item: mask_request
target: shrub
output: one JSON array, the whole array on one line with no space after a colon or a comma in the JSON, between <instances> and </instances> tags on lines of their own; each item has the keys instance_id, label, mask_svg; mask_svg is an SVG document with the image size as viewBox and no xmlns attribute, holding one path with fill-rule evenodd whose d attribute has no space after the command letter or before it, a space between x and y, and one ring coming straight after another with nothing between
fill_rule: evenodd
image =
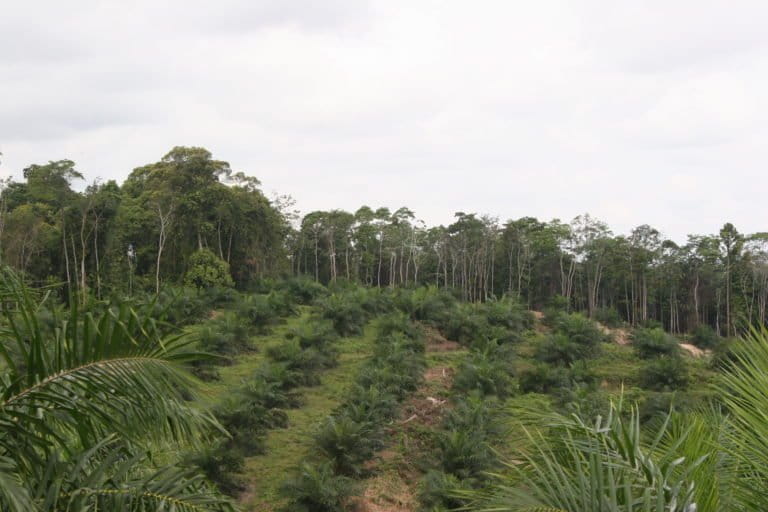
<instances>
[{"instance_id":1,"label":"shrub","mask_svg":"<svg viewBox=\"0 0 768 512\"><path fill-rule=\"evenodd\" d=\"M597 324L583 315L578 313L560 315L555 325L556 331L567 336L570 341L583 347L587 352L596 353L600 342L604 341L606 337L600 330Z\"/></svg>"},{"instance_id":2,"label":"shrub","mask_svg":"<svg viewBox=\"0 0 768 512\"><path fill-rule=\"evenodd\" d=\"M518 303L510 299L506 299L498 301L489 301L484 303L480 306L480 310L486 317L490 326L497 326L518 333L531 328L533 325L533 315Z\"/></svg>"},{"instance_id":3,"label":"shrub","mask_svg":"<svg viewBox=\"0 0 768 512\"><path fill-rule=\"evenodd\" d=\"M199 342L200 349L205 352L229 356L233 356L251 349L249 330L247 326L240 322L236 316L230 313L226 313L204 324L197 329L197 335Z\"/></svg>"},{"instance_id":4,"label":"shrub","mask_svg":"<svg viewBox=\"0 0 768 512\"><path fill-rule=\"evenodd\" d=\"M286 292L273 290L267 294L267 302L275 316L285 317L297 314L298 310L293 300Z\"/></svg>"},{"instance_id":5,"label":"shrub","mask_svg":"<svg viewBox=\"0 0 768 512\"><path fill-rule=\"evenodd\" d=\"M327 289L321 284L307 277L295 277L284 281L281 285L281 288L286 291L295 303L306 305L310 305L317 299L327 294Z\"/></svg>"},{"instance_id":6,"label":"shrub","mask_svg":"<svg viewBox=\"0 0 768 512\"><path fill-rule=\"evenodd\" d=\"M346 415L339 416L329 416L314 435L314 447L331 463L334 473L347 476L360 476L362 469L362 463L371 458L375 449L380 448L380 432L377 432L372 423L365 421L357 421Z\"/></svg>"},{"instance_id":7,"label":"shrub","mask_svg":"<svg viewBox=\"0 0 768 512\"><path fill-rule=\"evenodd\" d=\"M338 339L338 335L331 321L326 319L311 318L294 327L287 333L287 338L297 340L302 349L313 348L320 351L328 350Z\"/></svg>"},{"instance_id":8,"label":"shrub","mask_svg":"<svg viewBox=\"0 0 768 512\"><path fill-rule=\"evenodd\" d=\"M409 318L406 313L396 312L379 318L376 325L379 339L395 334L401 334L411 339L415 339L421 337L421 331Z\"/></svg>"},{"instance_id":9,"label":"shrub","mask_svg":"<svg viewBox=\"0 0 768 512\"><path fill-rule=\"evenodd\" d=\"M688 367L684 359L679 356L662 356L649 361L641 368L639 379L640 383L643 388L657 391L672 391L687 388L690 382L690 376Z\"/></svg>"},{"instance_id":10,"label":"shrub","mask_svg":"<svg viewBox=\"0 0 768 512\"><path fill-rule=\"evenodd\" d=\"M342 336L354 336L362 334L367 316L361 305L352 296L334 294L319 301L320 316L331 321L336 331Z\"/></svg>"},{"instance_id":11,"label":"shrub","mask_svg":"<svg viewBox=\"0 0 768 512\"><path fill-rule=\"evenodd\" d=\"M554 327L561 314L566 314L568 309L569 303L567 298L560 295L555 295L544 308L542 322L545 325L549 327Z\"/></svg>"},{"instance_id":12,"label":"shrub","mask_svg":"<svg viewBox=\"0 0 768 512\"><path fill-rule=\"evenodd\" d=\"M205 447L200 451L186 456L184 461L186 465L191 465L200 469L209 481L213 482L221 492L230 496L235 496L245 489L244 481L237 475L244 469L244 458L240 453L224 448L220 443L212 446Z\"/></svg>"},{"instance_id":13,"label":"shrub","mask_svg":"<svg viewBox=\"0 0 768 512\"><path fill-rule=\"evenodd\" d=\"M633 332L632 337L633 346L640 357L645 359L663 356L671 356L679 353L679 347L677 341L660 328L648 329L637 329Z\"/></svg>"},{"instance_id":14,"label":"shrub","mask_svg":"<svg viewBox=\"0 0 768 512\"><path fill-rule=\"evenodd\" d=\"M286 510L293 512L344 512L347 498L354 493L356 488L352 479L335 474L331 462L325 461L317 463L303 462L297 469L294 475L283 484L280 490L281 495L289 501Z\"/></svg>"},{"instance_id":15,"label":"shrub","mask_svg":"<svg viewBox=\"0 0 768 512\"><path fill-rule=\"evenodd\" d=\"M468 345L475 341L484 339L488 335L489 325L487 319L482 315L470 304L463 304L454 311L445 328L445 336L450 339L462 344Z\"/></svg>"},{"instance_id":16,"label":"shrub","mask_svg":"<svg viewBox=\"0 0 768 512\"><path fill-rule=\"evenodd\" d=\"M477 479L497 465L497 458L493 451L488 444L483 432L458 430L440 431L437 435L437 445L440 467L447 473L454 475L462 480Z\"/></svg>"},{"instance_id":17,"label":"shrub","mask_svg":"<svg viewBox=\"0 0 768 512\"><path fill-rule=\"evenodd\" d=\"M397 396L384 389L374 386L364 387L356 384L348 393L349 397L347 401L337 412L345 415L357 422L373 422L375 423L391 419L395 414L398 402Z\"/></svg>"},{"instance_id":18,"label":"shrub","mask_svg":"<svg viewBox=\"0 0 768 512\"><path fill-rule=\"evenodd\" d=\"M459 492L472 489L468 482L461 480L454 475L436 470L429 470L420 485L419 490L419 500L422 505L424 510L453 510L465 506L466 502L457 497Z\"/></svg>"},{"instance_id":19,"label":"shrub","mask_svg":"<svg viewBox=\"0 0 768 512\"><path fill-rule=\"evenodd\" d=\"M568 366L578 360L592 355L593 351L591 347L580 345L570 340L567 335L560 333L556 333L550 335L537 347L535 357L540 361L552 364L556 364Z\"/></svg>"},{"instance_id":20,"label":"shrub","mask_svg":"<svg viewBox=\"0 0 768 512\"><path fill-rule=\"evenodd\" d=\"M693 344L702 349L716 349L722 344L722 340L712 328L705 324L701 324L694 329L691 339Z\"/></svg>"},{"instance_id":21,"label":"shrub","mask_svg":"<svg viewBox=\"0 0 768 512\"><path fill-rule=\"evenodd\" d=\"M274 383L280 390L287 391L304 384L308 380L301 372L291 368L285 362L267 362L259 367L254 375L254 379L261 379L267 382Z\"/></svg>"},{"instance_id":22,"label":"shrub","mask_svg":"<svg viewBox=\"0 0 768 512\"><path fill-rule=\"evenodd\" d=\"M434 326L439 329L445 330L454 311L457 307L457 301L455 297L451 295L449 291L432 286L422 287L413 290L406 290L402 289L398 290L397 302L400 309L410 315L412 319L420 321Z\"/></svg>"},{"instance_id":23,"label":"shrub","mask_svg":"<svg viewBox=\"0 0 768 512\"><path fill-rule=\"evenodd\" d=\"M232 287L234 284L230 272L229 264L210 250L204 248L196 251L189 257L189 268L186 273L184 279L185 284L201 289L216 286Z\"/></svg>"},{"instance_id":24,"label":"shrub","mask_svg":"<svg viewBox=\"0 0 768 512\"><path fill-rule=\"evenodd\" d=\"M546 364L538 363L531 367L522 371L519 376L519 385L522 392L527 393L531 392L542 393L548 393L556 389L569 386L568 372L563 367L554 368Z\"/></svg>"},{"instance_id":25,"label":"shrub","mask_svg":"<svg viewBox=\"0 0 768 512\"><path fill-rule=\"evenodd\" d=\"M237 317L259 332L263 333L267 331L268 327L277 322L278 317L267 295L250 295L243 298L236 307Z\"/></svg>"},{"instance_id":26,"label":"shrub","mask_svg":"<svg viewBox=\"0 0 768 512\"><path fill-rule=\"evenodd\" d=\"M462 392L478 391L483 395L494 395L504 399L514 392L514 384L511 365L506 361L486 352L475 352L465 359L460 366L454 379L453 388Z\"/></svg>"},{"instance_id":27,"label":"shrub","mask_svg":"<svg viewBox=\"0 0 768 512\"><path fill-rule=\"evenodd\" d=\"M499 403L478 393L471 393L455 404L454 408L449 411L443 421L443 430L456 430L480 433L486 438L495 439L502 435L505 429L503 424L500 420Z\"/></svg>"},{"instance_id":28,"label":"shrub","mask_svg":"<svg viewBox=\"0 0 768 512\"><path fill-rule=\"evenodd\" d=\"M600 308L595 311L594 315L594 319L599 322L606 326L610 327L615 328L620 326L622 322L621 318L617 310L613 308Z\"/></svg>"},{"instance_id":29,"label":"shrub","mask_svg":"<svg viewBox=\"0 0 768 512\"><path fill-rule=\"evenodd\" d=\"M298 375L298 379L301 385L317 385L319 382L318 372L323 369L332 367L337 364L337 355L336 351L327 346L323 352L313 348L302 349L298 341L294 340L288 340L284 342L270 346L267 350L267 355L275 361L286 365L287 369Z\"/></svg>"}]
</instances>

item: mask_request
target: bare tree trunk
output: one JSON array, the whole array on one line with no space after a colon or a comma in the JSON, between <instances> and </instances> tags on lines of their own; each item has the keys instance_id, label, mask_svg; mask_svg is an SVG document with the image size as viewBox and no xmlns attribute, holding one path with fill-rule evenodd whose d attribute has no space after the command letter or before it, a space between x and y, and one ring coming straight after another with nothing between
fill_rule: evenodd
<instances>
[{"instance_id":1,"label":"bare tree trunk","mask_svg":"<svg viewBox=\"0 0 768 512\"><path fill-rule=\"evenodd\" d=\"M167 239L167 232L174 207L170 206L167 212L163 213L162 206L158 205L157 209L160 227L158 246L158 251L156 263L156 274L155 278L156 284L156 294L159 294L160 288L160 269L162 253Z\"/></svg>"}]
</instances>

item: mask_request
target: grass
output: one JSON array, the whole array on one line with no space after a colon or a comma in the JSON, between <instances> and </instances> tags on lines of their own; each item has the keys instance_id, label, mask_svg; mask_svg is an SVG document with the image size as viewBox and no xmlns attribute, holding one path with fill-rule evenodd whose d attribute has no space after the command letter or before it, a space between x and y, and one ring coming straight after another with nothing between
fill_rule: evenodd
<instances>
[{"instance_id":1,"label":"grass","mask_svg":"<svg viewBox=\"0 0 768 512\"><path fill-rule=\"evenodd\" d=\"M253 351L236 356L233 364L229 366L217 366L220 379L203 384L199 401L203 407L210 407L216 404L227 392L236 389L251 377L256 370L266 359L265 351L267 346L281 342L285 337L286 332L292 327L298 324L310 315L310 307L300 306L300 315L289 317L282 323L273 327L270 333L265 335L256 335L251 337L251 342L254 347Z\"/></svg>"},{"instance_id":2,"label":"grass","mask_svg":"<svg viewBox=\"0 0 768 512\"><path fill-rule=\"evenodd\" d=\"M280 500L278 493L280 486L290 472L308 452L311 446L311 435L319 422L341 403L361 364L371 355L376 329L369 323L362 337L342 338L336 345L339 351L339 365L322 373L320 386L298 388L304 402L301 408L286 411L290 420L287 428L270 431L267 437L265 454L247 459L244 475L250 487L241 499L244 510L266 511L279 508Z\"/></svg>"}]
</instances>

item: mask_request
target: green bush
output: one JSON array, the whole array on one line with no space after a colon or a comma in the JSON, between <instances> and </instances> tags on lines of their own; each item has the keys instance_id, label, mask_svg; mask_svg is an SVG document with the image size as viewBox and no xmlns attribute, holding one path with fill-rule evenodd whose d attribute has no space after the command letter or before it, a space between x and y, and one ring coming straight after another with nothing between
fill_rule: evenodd
<instances>
[{"instance_id":1,"label":"green bush","mask_svg":"<svg viewBox=\"0 0 768 512\"><path fill-rule=\"evenodd\" d=\"M447 290L431 286L417 288L413 290L399 289L396 299L399 308L408 314L412 319L424 322L442 330L446 329L454 311L457 307L457 299Z\"/></svg>"},{"instance_id":2,"label":"green bush","mask_svg":"<svg viewBox=\"0 0 768 512\"><path fill-rule=\"evenodd\" d=\"M238 318L261 333L267 332L268 328L279 320L278 316L268 296L255 294L246 296L236 305L236 311Z\"/></svg>"},{"instance_id":3,"label":"green bush","mask_svg":"<svg viewBox=\"0 0 768 512\"><path fill-rule=\"evenodd\" d=\"M282 282L280 286L292 299L296 303L304 305L310 305L317 299L328 294L328 290L323 285L307 277L295 277Z\"/></svg>"},{"instance_id":4,"label":"green bush","mask_svg":"<svg viewBox=\"0 0 768 512\"><path fill-rule=\"evenodd\" d=\"M204 248L196 251L189 257L189 268L186 273L184 279L185 284L201 289L216 286L232 287L234 284L230 272L229 264L210 250Z\"/></svg>"},{"instance_id":5,"label":"green bush","mask_svg":"<svg viewBox=\"0 0 768 512\"><path fill-rule=\"evenodd\" d=\"M567 314L569 303L567 298L560 295L555 295L545 307L543 313L542 323L550 328L554 327L561 314Z\"/></svg>"},{"instance_id":6,"label":"green bush","mask_svg":"<svg viewBox=\"0 0 768 512\"><path fill-rule=\"evenodd\" d=\"M460 366L455 376L453 386L455 390L466 393L473 391L477 391L484 395L493 395L503 399L514 393L514 382L512 374L512 368L510 363L487 352L475 352L465 359Z\"/></svg>"},{"instance_id":7,"label":"green bush","mask_svg":"<svg viewBox=\"0 0 768 512\"><path fill-rule=\"evenodd\" d=\"M473 304L461 304L453 313L453 315L448 319L447 324L444 329L444 333L447 338L455 341L464 345L468 345L475 341L486 339L489 329L489 325L486 317L479 313Z\"/></svg>"},{"instance_id":8,"label":"green bush","mask_svg":"<svg viewBox=\"0 0 768 512\"><path fill-rule=\"evenodd\" d=\"M430 469L426 474L419 487L418 496L421 504L424 510L437 511L441 511L454 510L466 506L467 502L457 497L461 491L466 491L474 488L467 481L459 479L454 475L438 470Z\"/></svg>"},{"instance_id":9,"label":"green bush","mask_svg":"<svg viewBox=\"0 0 768 512\"><path fill-rule=\"evenodd\" d=\"M225 313L214 319L207 322L199 327L196 332L199 342L199 346L202 351L210 353L228 356L233 356L251 349L250 336L248 326L244 324L232 313Z\"/></svg>"},{"instance_id":10,"label":"green bush","mask_svg":"<svg viewBox=\"0 0 768 512\"><path fill-rule=\"evenodd\" d=\"M507 298L499 301L489 301L481 304L480 309L481 313L485 315L489 324L492 326L502 327L508 330L519 333L533 327L533 315L517 302Z\"/></svg>"},{"instance_id":11,"label":"green bush","mask_svg":"<svg viewBox=\"0 0 768 512\"><path fill-rule=\"evenodd\" d=\"M619 327L622 323L621 317L616 309L612 308L600 308L595 311L594 315L594 319L599 322L606 326L614 328Z\"/></svg>"},{"instance_id":12,"label":"green bush","mask_svg":"<svg viewBox=\"0 0 768 512\"><path fill-rule=\"evenodd\" d=\"M343 414L355 421L360 422L367 422L378 423L389 420L395 415L398 403L398 397L394 394L384 389L374 386L364 387L356 384L348 393L348 398L344 405L337 410L337 414Z\"/></svg>"},{"instance_id":13,"label":"green bush","mask_svg":"<svg viewBox=\"0 0 768 512\"><path fill-rule=\"evenodd\" d=\"M331 462L326 461L317 463L303 462L297 469L294 475L283 484L279 492L288 502L284 510L291 512L345 512L347 499L355 492L356 488L353 479L335 474Z\"/></svg>"},{"instance_id":14,"label":"green bush","mask_svg":"<svg viewBox=\"0 0 768 512\"><path fill-rule=\"evenodd\" d=\"M451 430L447 431L440 431L437 435L437 446L439 463L442 470L463 480L480 480L486 472L491 470L498 465L498 459L489 445L483 432L459 430Z\"/></svg>"},{"instance_id":15,"label":"green bush","mask_svg":"<svg viewBox=\"0 0 768 512\"><path fill-rule=\"evenodd\" d=\"M238 452L222 448L221 442L206 447L195 453L187 455L184 459L185 465L197 467L202 471L208 481L213 482L222 493L234 497L245 489L245 483L239 475L244 468L244 457Z\"/></svg>"},{"instance_id":16,"label":"green bush","mask_svg":"<svg viewBox=\"0 0 768 512\"><path fill-rule=\"evenodd\" d=\"M342 336L356 336L362 334L364 326L367 320L367 315L358 301L353 296L334 294L319 300L318 304L320 316L331 321L336 331Z\"/></svg>"},{"instance_id":17,"label":"green bush","mask_svg":"<svg viewBox=\"0 0 768 512\"><path fill-rule=\"evenodd\" d=\"M276 291L272 290L267 295L267 301L272 311L275 316L284 317L292 316L298 313L298 310L295 303L290 295L282 291Z\"/></svg>"},{"instance_id":18,"label":"green bush","mask_svg":"<svg viewBox=\"0 0 768 512\"><path fill-rule=\"evenodd\" d=\"M377 332L380 339L395 334L401 334L412 339L418 339L421 335L421 330L409 318L407 314L402 312L396 312L380 317L376 323Z\"/></svg>"},{"instance_id":19,"label":"green bush","mask_svg":"<svg viewBox=\"0 0 768 512\"><path fill-rule=\"evenodd\" d=\"M640 383L643 388L657 391L670 391L679 390L687 388L690 383L690 375L688 366L685 360L680 356L671 356L665 355L646 362L640 371L639 379Z\"/></svg>"},{"instance_id":20,"label":"green bush","mask_svg":"<svg viewBox=\"0 0 768 512\"><path fill-rule=\"evenodd\" d=\"M702 349L710 349L710 350L718 348L722 343L722 338L709 326L705 324L701 324L695 328L692 334L691 340L693 344Z\"/></svg>"},{"instance_id":21,"label":"green bush","mask_svg":"<svg viewBox=\"0 0 768 512\"><path fill-rule=\"evenodd\" d=\"M330 462L335 474L353 477L359 477L362 472L362 464L373 456L374 450L380 448L380 433L370 421L357 421L346 415L328 416L315 434L314 439L314 448Z\"/></svg>"},{"instance_id":22,"label":"green bush","mask_svg":"<svg viewBox=\"0 0 768 512\"><path fill-rule=\"evenodd\" d=\"M520 372L519 379L520 390L524 393L528 393L532 392L539 393L547 393L560 388L566 387L570 384L567 369L560 367L553 367L546 364L538 363L533 366Z\"/></svg>"},{"instance_id":23,"label":"green bush","mask_svg":"<svg viewBox=\"0 0 768 512\"><path fill-rule=\"evenodd\" d=\"M585 348L588 352L596 353L600 343L606 340L606 335L602 333L597 324L593 321L581 314L577 313L560 315L555 324L555 328L556 332L566 335L570 341Z\"/></svg>"},{"instance_id":24,"label":"green bush","mask_svg":"<svg viewBox=\"0 0 768 512\"><path fill-rule=\"evenodd\" d=\"M319 384L319 371L324 369L334 367L337 363L337 352L329 347L326 347L323 351L313 348L302 349L300 343L296 340L286 340L285 342L270 346L267 350L267 355L273 360L286 366L288 370L297 374L300 384L308 386Z\"/></svg>"},{"instance_id":25,"label":"green bush","mask_svg":"<svg viewBox=\"0 0 768 512\"><path fill-rule=\"evenodd\" d=\"M632 335L632 343L634 348L639 356L645 359L664 356L672 356L679 353L679 345L675 339L660 328L649 329L641 328L634 331Z\"/></svg>"},{"instance_id":26,"label":"green bush","mask_svg":"<svg viewBox=\"0 0 768 512\"><path fill-rule=\"evenodd\" d=\"M306 349L313 348L322 352L330 349L337 340L339 336L330 320L315 318L310 318L302 322L288 331L287 338L297 340L302 349Z\"/></svg>"}]
</instances>

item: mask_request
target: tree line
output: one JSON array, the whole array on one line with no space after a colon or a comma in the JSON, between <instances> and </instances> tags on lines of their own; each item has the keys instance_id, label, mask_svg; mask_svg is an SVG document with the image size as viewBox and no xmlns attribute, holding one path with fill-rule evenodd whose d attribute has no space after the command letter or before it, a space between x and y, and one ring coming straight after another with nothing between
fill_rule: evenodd
<instances>
[{"instance_id":1,"label":"tree line","mask_svg":"<svg viewBox=\"0 0 768 512\"><path fill-rule=\"evenodd\" d=\"M451 224L428 227L408 208L391 209L363 206L353 213L338 209L311 212L299 219L289 197L269 199L260 191L258 179L233 171L227 162L216 160L203 148L175 147L159 161L135 168L121 186L113 181L91 183L79 192L71 186L83 178L72 161L64 160L24 168L24 182L5 181L0 199L0 258L36 283L62 283L81 297L159 289L165 284L182 284L196 264L194 284L203 285L213 259L243 289L264 279L304 274L326 284L344 279L379 288L428 284L453 290L463 300L476 301L507 295L536 310L558 301L592 316L615 315L632 325L660 323L671 332L685 332L705 323L724 335L732 335L740 324L766 324L768 301L768 233L744 234L728 222L714 235L690 235L684 244L674 243L648 224L639 226L626 235L615 235L604 222L585 214L567 222L524 217L503 222L491 216L457 212Z\"/></svg>"}]
</instances>

